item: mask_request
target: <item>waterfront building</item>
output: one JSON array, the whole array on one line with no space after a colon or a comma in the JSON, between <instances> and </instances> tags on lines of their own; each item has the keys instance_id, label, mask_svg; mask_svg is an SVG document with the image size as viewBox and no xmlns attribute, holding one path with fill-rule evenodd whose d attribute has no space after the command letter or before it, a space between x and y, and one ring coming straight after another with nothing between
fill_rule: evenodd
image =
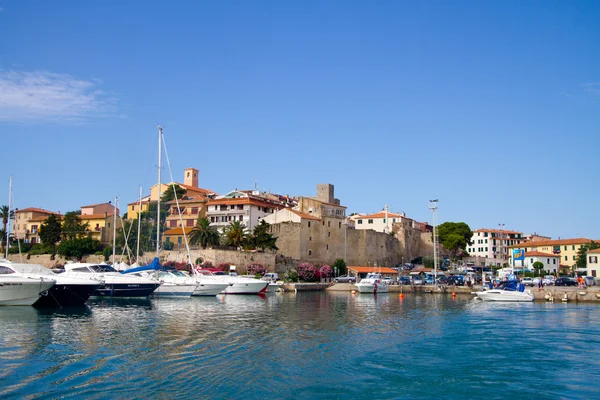
<instances>
[{"instance_id":1,"label":"waterfront building","mask_svg":"<svg viewBox=\"0 0 600 400\"><path fill-rule=\"evenodd\" d=\"M189 238L189 234L190 234L193 228L191 227L179 227L175 228L166 230L163 234L163 242L165 245L164 247L169 249L176 250L181 250L186 249L185 243L185 237ZM184 231L186 233L184 238Z\"/></svg>"},{"instance_id":2,"label":"waterfront building","mask_svg":"<svg viewBox=\"0 0 600 400\"><path fill-rule=\"evenodd\" d=\"M588 250L586 255L587 259L586 276L600 277L600 265L599 261L600 257L600 249L596 249L592 250Z\"/></svg>"},{"instance_id":3,"label":"waterfront building","mask_svg":"<svg viewBox=\"0 0 600 400\"><path fill-rule=\"evenodd\" d=\"M169 213L166 218L165 225L167 229L171 229L182 226L182 221L184 227L193 228L200 217L206 217L206 212L207 208L206 205L209 198L203 195L197 195L197 197L189 198L185 196L177 201L173 200L166 203L169 208ZM179 204L179 212L177 208L177 204Z\"/></svg>"},{"instance_id":4,"label":"waterfront building","mask_svg":"<svg viewBox=\"0 0 600 400\"><path fill-rule=\"evenodd\" d=\"M26 243L32 243L30 244L40 243L38 232L41 225L50 215L56 215L62 220L62 216L60 213L34 207L29 207L24 209L17 209L14 211L13 228L13 234L18 238L22 240Z\"/></svg>"},{"instance_id":5,"label":"waterfront building","mask_svg":"<svg viewBox=\"0 0 600 400\"><path fill-rule=\"evenodd\" d=\"M575 266L578 251L583 245L591 242L591 239L583 238L575 238L571 239L541 240L520 243L509 246L510 251L517 249L527 252L531 252L535 251L548 254L559 256L561 266L570 267Z\"/></svg>"},{"instance_id":6,"label":"waterfront building","mask_svg":"<svg viewBox=\"0 0 600 400\"><path fill-rule=\"evenodd\" d=\"M141 203L139 200L128 204L127 209L126 220L137 220L139 212L147 212L149 208L150 202L150 196L146 196L141 199Z\"/></svg>"},{"instance_id":7,"label":"waterfront building","mask_svg":"<svg viewBox=\"0 0 600 400\"><path fill-rule=\"evenodd\" d=\"M467 251L471 257L478 259L483 257L485 265L495 264L500 265L506 262L510 258L509 247L515 245L521 244L525 241L522 232L499 229L490 229L485 228L473 230L473 235L471 239L471 244L467 246Z\"/></svg>"},{"instance_id":8,"label":"waterfront building","mask_svg":"<svg viewBox=\"0 0 600 400\"><path fill-rule=\"evenodd\" d=\"M161 195L170 187L174 184L179 186L186 190L185 196L192 198L202 195L209 198L214 198L217 194L210 190L198 187L198 170L194 168L188 168L184 170L184 183L170 182L167 184L162 183L153 185L150 189L149 201L157 203L159 195Z\"/></svg>"},{"instance_id":9,"label":"waterfront building","mask_svg":"<svg viewBox=\"0 0 600 400\"><path fill-rule=\"evenodd\" d=\"M115 214L116 212L116 229L121 229L122 221L119 215L119 209L117 208L109 202L103 203L84 206L81 207L81 215L79 216L83 223L87 223L88 226L86 232L87 236L91 238L99 241L105 244L112 244L113 240Z\"/></svg>"},{"instance_id":10,"label":"waterfront building","mask_svg":"<svg viewBox=\"0 0 600 400\"><path fill-rule=\"evenodd\" d=\"M257 190L249 191L235 190L226 194L207 201L206 216L215 227L220 231L226 226L235 221L239 221L250 231L264 218L285 207L282 202L268 198L264 194Z\"/></svg>"},{"instance_id":11,"label":"waterfront building","mask_svg":"<svg viewBox=\"0 0 600 400\"><path fill-rule=\"evenodd\" d=\"M371 229L378 232L389 233L392 231L392 225L397 222L401 222L401 218L406 218L405 214L389 212L386 206L381 212L370 214L354 214L348 218L354 222L355 229Z\"/></svg>"},{"instance_id":12,"label":"waterfront building","mask_svg":"<svg viewBox=\"0 0 600 400\"><path fill-rule=\"evenodd\" d=\"M525 252L525 267L529 270L534 271L533 264L536 262L540 262L544 264L543 271L549 274L555 275L559 272L560 264L560 256L553 254L536 251Z\"/></svg>"}]
</instances>

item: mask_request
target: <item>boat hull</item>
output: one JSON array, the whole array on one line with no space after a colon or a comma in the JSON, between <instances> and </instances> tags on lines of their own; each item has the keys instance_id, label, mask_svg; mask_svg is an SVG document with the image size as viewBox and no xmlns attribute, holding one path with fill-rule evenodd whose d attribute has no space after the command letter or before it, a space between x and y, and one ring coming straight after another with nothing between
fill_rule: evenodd
<instances>
[{"instance_id":1,"label":"boat hull","mask_svg":"<svg viewBox=\"0 0 600 400\"><path fill-rule=\"evenodd\" d=\"M152 294L160 285L159 283L113 283L111 284L106 284L102 285L97 289L94 292L92 296L107 297L146 297Z\"/></svg>"},{"instance_id":2,"label":"boat hull","mask_svg":"<svg viewBox=\"0 0 600 400\"><path fill-rule=\"evenodd\" d=\"M375 285L371 283L367 283L363 284L359 283L355 285L355 286L359 292L360 293L374 293L372 294L381 293L388 293L389 289L387 285L383 284L379 284Z\"/></svg>"},{"instance_id":3,"label":"boat hull","mask_svg":"<svg viewBox=\"0 0 600 400\"><path fill-rule=\"evenodd\" d=\"M529 292L516 292L512 291L492 290L488 290L490 291L476 292L474 293L478 298L484 301L507 302L530 302L534 300L534 296Z\"/></svg>"},{"instance_id":4,"label":"boat hull","mask_svg":"<svg viewBox=\"0 0 600 400\"><path fill-rule=\"evenodd\" d=\"M283 284L281 283L269 283L269 284L266 291L268 293L273 293L278 292L283 290Z\"/></svg>"},{"instance_id":5,"label":"boat hull","mask_svg":"<svg viewBox=\"0 0 600 400\"><path fill-rule=\"evenodd\" d=\"M154 291L153 294L155 296L169 296L186 297L190 297L195 290L197 285L195 284L178 284L164 283Z\"/></svg>"},{"instance_id":6,"label":"boat hull","mask_svg":"<svg viewBox=\"0 0 600 400\"><path fill-rule=\"evenodd\" d=\"M94 292L94 291L100 287L100 283L78 284L64 284L58 283L43 293L33 305L37 308L76 306L80 306L84 304Z\"/></svg>"},{"instance_id":7,"label":"boat hull","mask_svg":"<svg viewBox=\"0 0 600 400\"><path fill-rule=\"evenodd\" d=\"M197 284L196 288L192 294L192 296L215 296L220 293L228 287L229 287L229 283L215 283L203 282Z\"/></svg>"},{"instance_id":8,"label":"boat hull","mask_svg":"<svg viewBox=\"0 0 600 400\"><path fill-rule=\"evenodd\" d=\"M230 286L221 291L222 294L252 294L265 293L269 284L269 283L264 281L256 280L256 282L235 282Z\"/></svg>"},{"instance_id":9,"label":"boat hull","mask_svg":"<svg viewBox=\"0 0 600 400\"><path fill-rule=\"evenodd\" d=\"M32 306L40 297L40 293L50 289L55 283L54 281L34 281L26 279L15 279L10 281L4 280L0 281L0 306Z\"/></svg>"}]
</instances>

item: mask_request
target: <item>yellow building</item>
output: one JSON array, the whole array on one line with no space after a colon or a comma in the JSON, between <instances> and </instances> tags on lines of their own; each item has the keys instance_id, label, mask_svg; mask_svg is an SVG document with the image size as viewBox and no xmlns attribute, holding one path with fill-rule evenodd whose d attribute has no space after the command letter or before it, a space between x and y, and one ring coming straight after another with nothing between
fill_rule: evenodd
<instances>
[{"instance_id":1,"label":"yellow building","mask_svg":"<svg viewBox=\"0 0 600 400\"><path fill-rule=\"evenodd\" d=\"M34 207L30 207L19 210L15 210L13 224L13 232L16 237L22 240L26 243L40 243L38 232L41 225L49 216L53 214L58 216L60 221L62 214Z\"/></svg>"},{"instance_id":2,"label":"yellow building","mask_svg":"<svg viewBox=\"0 0 600 400\"><path fill-rule=\"evenodd\" d=\"M128 204L127 211L127 220L137 220L139 212L146 212L149 210L150 202L150 196L145 196L147 197L142 198L141 203L138 201Z\"/></svg>"},{"instance_id":3,"label":"yellow building","mask_svg":"<svg viewBox=\"0 0 600 400\"><path fill-rule=\"evenodd\" d=\"M179 212L177 209L177 202L174 200L166 203L169 207L169 213L166 218L165 225L167 229L177 228L182 226L182 220L183 222L183 226L187 228L193 228L195 225L199 217L206 218L206 205L208 198L200 195L198 197L190 199L184 199L178 200L179 208Z\"/></svg>"},{"instance_id":4,"label":"yellow building","mask_svg":"<svg viewBox=\"0 0 600 400\"><path fill-rule=\"evenodd\" d=\"M592 239L582 238L576 238L572 239L542 240L531 241L511 246L510 249L523 249L527 252L537 252L555 255L560 257L560 265L572 267L576 262L578 251L583 245L592 242Z\"/></svg>"},{"instance_id":5,"label":"yellow building","mask_svg":"<svg viewBox=\"0 0 600 400\"><path fill-rule=\"evenodd\" d=\"M98 240L104 244L112 244L114 227L115 211L116 213L116 230L121 229L122 222L119 213L119 209L108 203L102 203L81 207L80 217L83 223L88 223L88 228L85 233L90 238Z\"/></svg>"},{"instance_id":6,"label":"yellow building","mask_svg":"<svg viewBox=\"0 0 600 400\"><path fill-rule=\"evenodd\" d=\"M163 233L163 243L164 247L174 250L184 249L186 248L185 244L184 231L185 228L185 235L188 236L189 241L189 235L193 228L187 227L186 226L183 230L180 226L176 228L170 229ZM168 243L172 243L172 247Z\"/></svg>"},{"instance_id":7,"label":"yellow building","mask_svg":"<svg viewBox=\"0 0 600 400\"><path fill-rule=\"evenodd\" d=\"M160 187L157 183L150 188L150 193L149 200L154 202L158 201L159 195L161 195L170 187L174 184L186 189L186 197L195 197L199 195L203 195L207 197L214 197L215 193L207 189L199 188L198 185L198 170L193 168L187 168L184 172L184 183L171 182L167 184L160 183Z\"/></svg>"}]
</instances>

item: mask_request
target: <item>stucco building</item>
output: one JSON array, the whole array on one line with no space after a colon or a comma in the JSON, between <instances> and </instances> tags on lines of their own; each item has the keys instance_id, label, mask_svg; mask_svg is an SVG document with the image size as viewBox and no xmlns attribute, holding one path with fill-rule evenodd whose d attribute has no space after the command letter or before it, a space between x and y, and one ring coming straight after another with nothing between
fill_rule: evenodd
<instances>
[{"instance_id":1,"label":"stucco building","mask_svg":"<svg viewBox=\"0 0 600 400\"><path fill-rule=\"evenodd\" d=\"M560 256L553 254L536 251L530 251L525 253L525 267L533 272L534 270L533 264L536 262L540 262L544 265L543 270L545 273L555 275L559 272L560 264Z\"/></svg>"},{"instance_id":2,"label":"stucco building","mask_svg":"<svg viewBox=\"0 0 600 400\"><path fill-rule=\"evenodd\" d=\"M20 210L18 209L14 211L13 232L15 236L26 243L40 243L39 234L38 234L41 224L51 215L56 215L60 218L63 218L60 213L34 207L30 207Z\"/></svg>"},{"instance_id":3,"label":"stucco building","mask_svg":"<svg viewBox=\"0 0 600 400\"><path fill-rule=\"evenodd\" d=\"M471 239L472 244L467 247L467 251L471 257L488 259L485 265L495 264L500 265L506 262L510 257L509 247L520 244L525 242L522 232L508 230L490 229L485 228L473 230L473 236Z\"/></svg>"},{"instance_id":4,"label":"stucco building","mask_svg":"<svg viewBox=\"0 0 600 400\"><path fill-rule=\"evenodd\" d=\"M116 213L116 229L121 229L122 223L119 213L119 209L117 208L109 202L107 203L103 203L84 206L81 207L81 213L80 217L83 223L87 223L88 227L86 234L93 239L98 240L104 244L112 244L115 227L114 222Z\"/></svg>"},{"instance_id":5,"label":"stucco building","mask_svg":"<svg viewBox=\"0 0 600 400\"><path fill-rule=\"evenodd\" d=\"M571 267L575 265L578 251L583 245L591 242L591 239L583 238L575 238L571 239L541 240L526 242L509 246L509 249L523 249L527 252L535 251L548 254L552 254L559 257L560 261L560 265Z\"/></svg>"}]
</instances>

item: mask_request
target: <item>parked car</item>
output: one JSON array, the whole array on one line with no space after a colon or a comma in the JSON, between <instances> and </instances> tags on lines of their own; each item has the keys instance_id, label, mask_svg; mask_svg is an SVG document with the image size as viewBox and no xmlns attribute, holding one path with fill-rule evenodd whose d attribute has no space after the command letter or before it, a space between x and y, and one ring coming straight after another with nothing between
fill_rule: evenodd
<instances>
[{"instance_id":1,"label":"parked car","mask_svg":"<svg viewBox=\"0 0 600 400\"><path fill-rule=\"evenodd\" d=\"M382 279L382 282L388 285L392 285L395 284L395 280L393 278L389 277L386 277Z\"/></svg>"},{"instance_id":2,"label":"parked car","mask_svg":"<svg viewBox=\"0 0 600 400\"><path fill-rule=\"evenodd\" d=\"M408 276L400 276L398 279L398 283L401 285L411 285L412 282L410 277Z\"/></svg>"},{"instance_id":3,"label":"parked car","mask_svg":"<svg viewBox=\"0 0 600 400\"><path fill-rule=\"evenodd\" d=\"M441 276L437 278L437 280L438 284L443 285L447 285L448 283L448 277L444 276Z\"/></svg>"},{"instance_id":4,"label":"parked car","mask_svg":"<svg viewBox=\"0 0 600 400\"><path fill-rule=\"evenodd\" d=\"M587 286L592 286L596 285L595 278L592 276L587 276L585 277L584 278L586 287Z\"/></svg>"},{"instance_id":5,"label":"parked car","mask_svg":"<svg viewBox=\"0 0 600 400\"><path fill-rule=\"evenodd\" d=\"M356 282L356 278L355 276L347 275L341 275L343 276L339 276L334 279L334 282L339 283L354 283Z\"/></svg>"},{"instance_id":6,"label":"parked car","mask_svg":"<svg viewBox=\"0 0 600 400\"><path fill-rule=\"evenodd\" d=\"M578 283L574 279L566 277L560 277L562 278L558 278L555 282L555 286L578 286Z\"/></svg>"},{"instance_id":7,"label":"parked car","mask_svg":"<svg viewBox=\"0 0 600 400\"><path fill-rule=\"evenodd\" d=\"M521 279L521 283L526 286L530 286L532 287L537 285L539 281L539 278L533 279L535 278L526 277Z\"/></svg>"},{"instance_id":8,"label":"parked car","mask_svg":"<svg viewBox=\"0 0 600 400\"><path fill-rule=\"evenodd\" d=\"M413 285L423 285L424 283L423 277L416 275L412 277L412 281Z\"/></svg>"},{"instance_id":9,"label":"parked car","mask_svg":"<svg viewBox=\"0 0 600 400\"><path fill-rule=\"evenodd\" d=\"M279 279L278 273L265 273L261 280L263 280L275 282L277 282Z\"/></svg>"},{"instance_id":10,"label":"parked car","mask_svg":"<svg viewBox=\"0 0 600 400\"><path fill-rule=\"evenodd\" d=\"M447 284L450 285L460 286L464 286L465 282L463 276L461 275L452 275L447 278Z\"/></svg>"},{"instance_id":11,"label":"parked car","mask_svg":"<svg viewBox=\"0 0 600 400\"><path fill-rule=\"evenodd\" d=\"M543 284L546 285L554 285L555 281L555 280L554 276L550 275L546 275L548 276L544 276L543 280Z\"/></svg>"}]
</instances>

